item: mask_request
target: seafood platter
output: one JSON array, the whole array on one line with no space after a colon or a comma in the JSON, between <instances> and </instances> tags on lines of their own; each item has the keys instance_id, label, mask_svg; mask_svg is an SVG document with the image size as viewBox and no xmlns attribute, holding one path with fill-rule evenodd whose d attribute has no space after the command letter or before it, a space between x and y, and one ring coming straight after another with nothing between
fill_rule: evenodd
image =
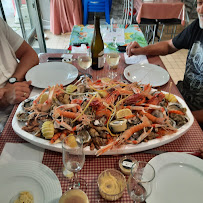
<instances>
[{"instance_id":1,"label":"seafood platter","mask_svg":"<svg viewBox=\"0 0 203 203\"><path fill-rule=\"evenodd\" d=\"M79 79L76 83L67 86L57 85L44 89L40 94L24 101L19 105L12 122L12 126L16 134L25 140L33 144L43 148L55 151L62 152L62 140L70 134L77 136L82 136L84 145L84 151L86 155L98 155L125 154L143 151L164 145L175 140L187 132L193 123L194 119L191 112L183 99L172 94L154 89L149 84L143 85L136 82L130 84L109 79L110 78L103 78L94 82L87 77Z\"/></svg>"}]
</instances>

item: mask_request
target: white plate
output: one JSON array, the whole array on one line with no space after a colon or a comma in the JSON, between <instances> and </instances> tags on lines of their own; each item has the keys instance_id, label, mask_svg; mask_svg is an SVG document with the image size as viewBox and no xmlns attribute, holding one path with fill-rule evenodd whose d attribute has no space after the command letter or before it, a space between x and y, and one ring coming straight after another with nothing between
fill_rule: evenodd
<instances>
[{"instance_id":1,"label":"white plate","mask_svg":"<svg viewBox=\"0 0 203 203\"><path fill-rule=\"evenodd\" d=\"M131 82L139 82L143 84L150 84L154 87L161 86L167 83L168 82L170 77L167 71L161 67L153 64L149 64L145 63L147 64L134 64L129 66L125 68L124 72L124 76Z\"/></svg>"},{"instance_id":2,"label":"white plate","mask_svg":"<svg viewBox=\"0 0 203 203\"><path fill-rule=\"evenodd\" d=\"M173 152L166 153L156 156L148 162L154 167L155 171L155 178L153 181L152 194L147 198L147 203L193 203L191 202L198 203L203 202L203 191L202 193L203 185L203 160L200 159L192 155L181 153Z\"/></svg>"},{"instance_id":3,"label":"white plate","mask_svg":"<svg viewBox=\"0 0 203 203\"><path fill-rule=\"evenodd\" d=\"M44 165L38 162L32 161L21 161L13 162L0 166L0 198L1 202L9 203L12 198L17 195L22 191L30 191L34 198L34 202L43 203L58 203L59 200L62 193L60 182L55 174L51 169Z\"/></svg>"},{"instance_id":4,"label":"white plate","mask_svg":"<svg viewBox=\"0 0 203 203\"><path fill-rule=\"evenodd\" d=\"M118 149L114 149L106 152L104 155L121 154L125 154L143 151L146 150L161 146L175 140L187 132L192 125L194 121L194 118L190 110L184 101L184 100L177 96L176 97L178 100L182 105L184 107L187 109L187 113L189 120L190 121L180 128L178 130L176 133L170 135L166 135L161 138L157 139L154 139L147 142L143 142L137 145L133 145L129 144L121 147ZM63 152L62 151L61 143L55 144L54 145L49 143L49 141L35 136L34 135L23 130L22 129L23 125L24 127L24 122L20 122L18 121L16 116L18 112L22 111L22 102L18 107L12 121L12 125L13 129L15 132L17 134L23 139L33 144L43 148L59 152ZM89 146L83 149L86 155L94 155L96 151L97 150L91 151L89 147ZM167 92L162 91L165 93Z\"/></svg>"},{"instance_id":5,"label":"white plate","mask_svg":"<svg viewBox=\"0 0 203 203\"><path fill-rule=\"evenodd\" d=\"M40 88L47 88L48 86L52 86L58 84L66 85L71 83L72 82L76 79L78 75L78 71L76 67L71 64L67 63L57 62L49 62L45 63L42 63L36 66L35 66L28 71L25 77L27 81L31 80L32 82L32 86L34 86Z\"/></svg>"}]
</instances>

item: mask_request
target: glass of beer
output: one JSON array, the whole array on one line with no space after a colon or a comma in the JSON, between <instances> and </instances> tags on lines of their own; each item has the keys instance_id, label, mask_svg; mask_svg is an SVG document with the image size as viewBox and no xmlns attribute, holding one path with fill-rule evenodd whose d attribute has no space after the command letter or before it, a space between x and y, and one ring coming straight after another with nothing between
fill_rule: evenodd
<instances>
[{"instance_id":1,"label":"glass of beer","mask_svg":"<svg viewBox=\"0 0 203 203\"><path fill-rule=\"evenodd\" d=\"M117 77L117 69L119 62L120 56L118 52L111 52L113 53L108 53L106 56L106 61L109 67L109 73L108 77L112 79L115 79L113 78Z\"/></svg>"},{"instance_id":2,"label":"glass of beer","mask_svg":"<svg viewBox=\"0 0 203 203\"><path fill-rule=\"evenodd\" d=\"M59 201L59 203L65 203L69 202L72 203L70 202L77 203L89 203L88 197L87 197L86 193L79 189L72 189L70 190L69 190L62 195Z\"/></svg>"}]
</instances>

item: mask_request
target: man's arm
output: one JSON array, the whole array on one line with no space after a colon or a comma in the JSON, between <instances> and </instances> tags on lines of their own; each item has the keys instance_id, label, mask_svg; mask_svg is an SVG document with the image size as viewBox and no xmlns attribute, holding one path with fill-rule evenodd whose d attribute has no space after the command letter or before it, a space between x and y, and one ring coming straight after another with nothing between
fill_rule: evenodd
<instances>
[{"instance_id":1,"label":"man's arm","mask_svg":"<svg viewBox=\"0 0 203 203\"><path fill-rule=\"evenodd\" d=\"M24 41L16 52L15 51L16 56L20 62L19 63L12 77L16 77L19 82L17 82L13 84L8 83L4 86L5 87L0 89L0 107L5 107L11 104L14 104L22 102L24 100L29 97L31 91L29 87L31 85L31 81L27 82L28 81L24 81L25 77L25 75L30 68L31 70L31 68L39 63L39 60L37 55L35 51L31 48L29 44L28 44Z\"/></svg>"},{"instance_id":2,"label":"man's arm","mask_svg":"<svg viewBox=\"0 0 203 203\"><path fill-rule=\"evenodd\" d=\"M15 53L17 58L20 61L12 77L16 77L18 81L23 81L28 70L39 63L39 60L37 54L31 46L24 41L17 51Z\"/></svg>"},{"instance_id":3,"label":"man's arm","mask_svg":"<svg viewBox=\"0 0 203 203\"><path fill-rule=\"evenodd\" d=\"M165 55L173 53L177 51L178 49L173 45L172 40L170 40L161 42L151 45L149 45L145 47L140 47L138 43L137 42L133 42L128 45L126 49L128 56L137 55L150 55L154 56L161 55Z\"/></svg>"}]
</instances>

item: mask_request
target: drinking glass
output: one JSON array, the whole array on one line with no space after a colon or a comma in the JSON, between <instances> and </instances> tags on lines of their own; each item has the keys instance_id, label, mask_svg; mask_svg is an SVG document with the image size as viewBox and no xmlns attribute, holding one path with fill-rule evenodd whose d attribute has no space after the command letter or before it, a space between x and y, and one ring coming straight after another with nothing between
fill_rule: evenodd
<instances>
[{"instance_id":1,"label":"drinking glass","mask_svg":"<svg viewBox=\"0 0 203 203\"><path fill-rule=\"evenodd\" d=\"M106 61L109 67L109 73L108 77L112 79L114 79L117 75L117 69L119 62L120 56L118 52L111 52L113 53L108 53L106 56Z\"/></svg>"},{"instance_id":2,"label":"drinking glass","mask_svg":"<svg viewBox=\"0 0 203 203\"><path fill-rule=\"evenodd\" d=\"M127 187L128 193L133 201L137 202L141 202L145 201L147 197L151 194L152 188L152 182L155 176L155 172L154 168L150 164L146 162L138 161L138 163L136 163L133 165L131 169L131 173L127 182Z\"/></svg>"},{"instance_id":3,"label":"drinking glass","mask_svg":"<svg viewBox=\"0 0 203 203\"><path fill-rule=\"evenodd\" d=\"M78 136L76 138L74 135L70 135L66 137L65 137L62 143L62 149L63 163L65 168L69 171L73 172L74 174L73 178L73 182L69 188L81 188L82 185L86 187L86 181L82 179L77 177L77 173L81 170L85 162L85 155L83 151L83 142L82 138Z\"/></svg>"},{"instance_id":4,"label":"drinking glass","mask_svg":"<svg viewBox=\"0 0 203 203\"><path fill-rule=\"evenodd\" d=\"M92 59L90 53L84 53L86 54L81 54L79 55L77 61L78 59L78 64L81 68L85 70L84 76L85 75L89 77L89 69L92 64Z\"/></svg>"}]
</instances>

